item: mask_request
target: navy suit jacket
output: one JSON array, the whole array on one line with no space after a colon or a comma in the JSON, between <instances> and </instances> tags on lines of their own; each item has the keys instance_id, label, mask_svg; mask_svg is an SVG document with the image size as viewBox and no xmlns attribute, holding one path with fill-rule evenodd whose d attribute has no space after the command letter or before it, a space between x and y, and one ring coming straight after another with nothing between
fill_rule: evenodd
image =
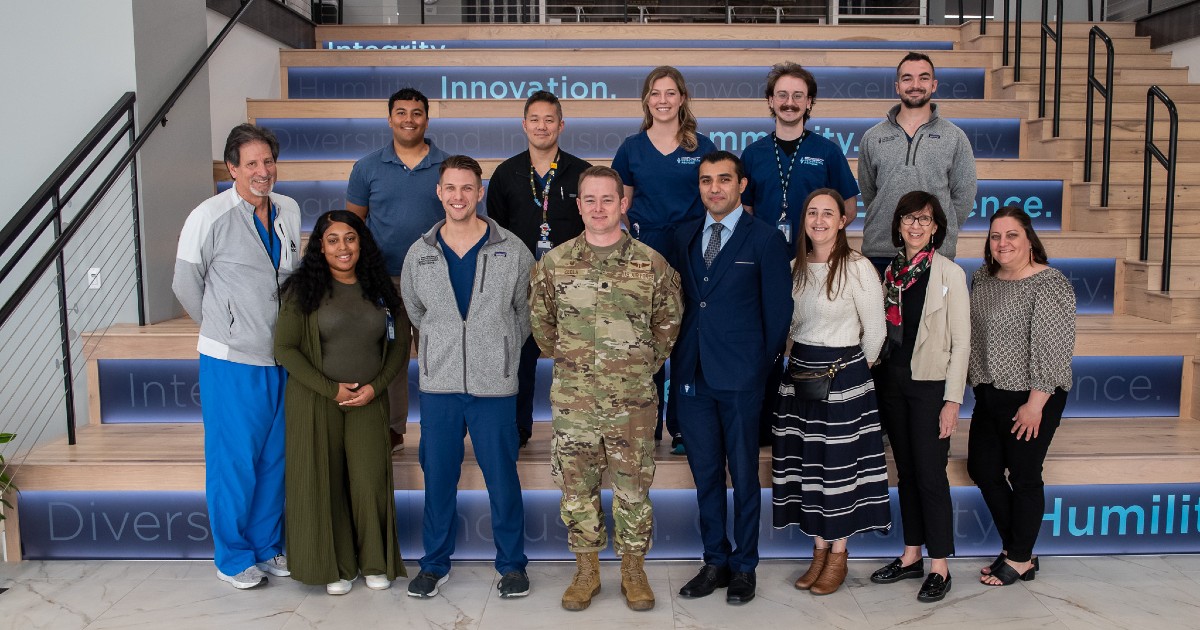
<instances>
[{"instance_id":1,"label":"navy suit jacket","mask_svg":"<svg viewBox=\"0 0 1200 630\"><path fill-rule=\"evenodd\" d=\"M729 239L709 269L705 269L697 244L703 236L704 217L681 225L674 237L674 252L681 278L685 304L681 329L671 356L671 379L677 393L686 385L694 384L697 363L702 362L705 383L714 389L725 391L764 390L766 375L786 343L793 311L792 286L789 249L782 234L774 227L743 212Z\"/></svg>"}]
</instances>

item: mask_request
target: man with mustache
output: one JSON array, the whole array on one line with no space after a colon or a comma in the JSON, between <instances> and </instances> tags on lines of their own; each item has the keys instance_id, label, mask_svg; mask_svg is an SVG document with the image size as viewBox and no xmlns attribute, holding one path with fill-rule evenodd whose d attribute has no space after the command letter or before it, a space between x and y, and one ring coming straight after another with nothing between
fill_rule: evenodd
<instances>
[{"instance_id":1,"label":"man with mustache","mask_svg":"<svg viewBox=\"0 0 1200 630\"><path fill-rule=\"evenodd\" d=\"M172 286L177 299L199 326L199 382L204 434L207 502L218 578L242 590L265 583L265 574L290 576L283 550L284 464L284 388L287 374L274 358L274 331L279 309L277 288L299 267L300 211L296 200L271 192L277 176L278 141L269 130L244 123L230 131L224 151L225 163L234 181L233 187L205 201L189 214L180 236Z\"/></svg>"},{"instance_id":2,"label":"man with mustache","mask_svg":"<svg viewBox=\"0 0 1200 630\"><path fill-rule=\"evenodd\" d=\"M346 195L346 208L364 219L383 253L389 274L398 291L404 259L411 245L445 215L436 193L439 180L439 166L449 156L425 137L428 124L429 100L417 89L403 88L389 97L387 121L392 133L392 141L356 162L349 177ZM389 387L391 437L393 451L401 450L408 417L408 370L406 366ZM402 309L394 315L398 347L410 348L413 332L407 313Z\"/></svg>"},{"instance_id":3,"label":"man with mustache","mask_svg":"<svg viewBox=\"0 0 1200 630\"><path fill-rule=\"evenodd\" d=\"M805 128L817 99L818 87L815 77L798 63L786 61L773 65L767 76L765 95L769 111L775 123L774 132L747 146L741 156L748 182L740 200L746 211L782 232L793 257L796 247L794 238L803 235L803 202L814 189L831 188L839 191L851 209L860 190L844 154L838 145L818 133L812 133ZM780 355L765 377L759 434L760 443L769 445L783 363Z\"/></svg>"},{"instance_id":4,"label":"man with mustache","mask_svg":"<svg viewBox=\"0 0 1200 630\"><path fill-rule=\"evenodd\" d=\"M943 245L938 251L949 258L954 259L958 233L972 211L977 188L976 169L973 150L964 132L950 121L939 117L937 106L930 101L938 86L932 61L924 53L910 52L901 61L897 68L896 90L901 102L889 111L886 119L869 129L861 138L858 171L859 181L866 210L862 250L881 273L896 255L896 249L892 242L891 228L892 216L901 196L915 190L929 192L937 197L947 216L947 228Z\"/></svg>"}]
</instances>

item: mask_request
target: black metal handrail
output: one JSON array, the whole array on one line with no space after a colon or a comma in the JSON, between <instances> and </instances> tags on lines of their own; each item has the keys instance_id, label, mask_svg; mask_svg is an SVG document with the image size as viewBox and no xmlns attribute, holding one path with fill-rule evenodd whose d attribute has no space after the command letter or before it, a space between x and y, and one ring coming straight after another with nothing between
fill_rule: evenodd
<instances>
[{"instance_id":1,"label":"black metal handrail","mask_svg":"<svg viewBox=\"0 0 1200 630\"><path fill-rule=\"evenodd\" d=\"M1170 287L1171 248L1172 242L1178 131L1178 114L1176 106L1166 93L1155 84L1147 90L1147 110L1145 122L1145 144L1142 213L1139 260L1146 261L1149 256L1149 235L1151 172L1151 156L1166 169L1167 175L1166 186L1162 273L1161 278L1161 292L1168 292ZM1166 106L1169 116L1169 130L1168 151L1165 156L1155 143L1153 130L1155 107L1155 100L1159 100Z\"/></svg>"},{"instance_id":2,"label":"black metal handrail","mask_svg":"<svg viewBox=\"0 0 1200 630\"><path fill-rule=\"evenodd\" d=\"M52 264L58 272L60 335L62 339L68 443L75 444L75 408L63 261L64 251L127 168L131 167L135 276L139 325L145 325L144 277L142 272L140 222L136 188L136 155L158 126L167 124L166 116L214 52L245 13L254 0L242 0L242 5L183 78L163 104L136 135L133 105L135 98L131 92L123 96L5 226L0 232L0 257L6 259L0 278L6 278L17 265L26 263L24 256L45 234L48 228L53 227L53 240L28 270L27 274L0 308L0 326L6 323ZM84 181L96 171L125 134L129 134L129 146L67 224L63 223L62 212L65 205L82 186ZM85 165L88 157L115 128L119 130L95 160ZM40 216L46 206L51 212ZM68 187L68 182L73 180L77 183Z\"/></svg>"},{"instance_id":3,"label":"black metal handrail","mask_svg":"<svg viewBox=\"0 0 1200 630\"><path fill-rule=\"evenodd\" d=\"M1084 163L1083 178L1085 182L1092 182L1092 150L1094 111L1094 95L1098 93L1104 98L1104 136L1102 154L1101 207L1107 207L1110 177L1112 126L1112 93L1115 53L1111 38L1098 26L1092 26L1089 32L1088 71L1088 85L1086 101ZM1106 72L1105 81L1102 85L1095 75L1095 55L1097 38L1101 40L1106 48Z\"/></svg>"},{"instance_id":4,"label":"black metal handrail","mask_svg":"<svg viewBox=\"0 0 1200 630\"><path fill-rule=\"evenodd\" d=\"M1038 117L1043 119L1046 114L1047 56L1047 40L1052 39L1055 43L1055 56L1052 137L1059 137L1061 96L1062 36L1063 0L1056 0L1056 8L1055 27L1052 31L1048 23L1048 16L1049 0L1042 0L1041 7L1040 35L1039 94Z\"/></svg>"}]
</instances>

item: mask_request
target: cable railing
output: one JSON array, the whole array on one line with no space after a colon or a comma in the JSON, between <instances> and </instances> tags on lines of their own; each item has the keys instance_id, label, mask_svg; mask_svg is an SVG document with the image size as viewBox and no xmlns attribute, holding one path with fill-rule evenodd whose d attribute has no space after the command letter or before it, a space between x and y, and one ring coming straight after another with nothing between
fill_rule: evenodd
<instances>
[{"instance_id":1,"label":"cable railing","mask_svg":"<svg viewBox=\"0 0 1200 630\"><path fill-rule=\"evenodd\" d=\"M403 0L428 5L429 13L437 15L438 22L458 18L464 23L578 23L591 22L624 23L670 23L783 24L806 23L834 24L843 23L896 23L929 24L928 0L612 0L465 0L456 6L442 6L428 0ZM422 25L430 22L426 17L426 6L419 9ZM333 21L329 16L318 16L323 21Z\"/></svg>"},{"instance_id":2,"label":"cable railing","mask_svg":"<svg viewBox=\"0 0 1200 630\"><path fill-rule=\"evenodd\" d=\"M1062 47L1063 0L1056 0L1055 28L1051 29L1048 23L1048 16L1049 0L1042 0L1041 9L1040 34L1039 90L1038 118L1046 118L1047 57L1047 40L1054 40L1055 46L1054 82L1052 137L1058 138L1060 126Z\"/></svg>"},{"instance_id":3,"label":"cable railing","mask_svg":"<svg viewBox=\"0 0 1200 630\"><path fill-rule=\"evenodd\" d=\"M1111 155L1112 123L1113 77L1115 62L1115 52L1112 40L1099 26L1092 26L1089 32L1088 67L1088 85L1086 101L1084 157L1083 178L1085 182L1092 182L1093 133L1094 123L1094 100L1097 93L1104 99L1104 115L1100 207L1107 207L1109 194ZM1105 80L1102 85L1095 75L1095 59L1097 38L1104 43L1106 50L1106 63Z\"/></svg>"},{"instance_id":4,"label":"cable railing","mask_svg":"<svg viewBox=\"0 0 1200 630\"><path fill-rule=\"evenodd\" d=\"M87 362L97 348L97 336L118 321L145 322L137 166L137 154L156 128L167 124L166 116L200 70L243 15L253 0L243 0L243 4L138 134L133 92L122 96L0 231L0 341L5 349L0 366L0 406L3 410L3 432L18 436L3 446L3 473L18 467L30 449L42 439L50 426L65 426L68 444L76 444L77 416L86 414Z\"/></svg>"},{"instance_id":5,"label":"cable railing","mask_svg":"<svg viewBox=\"0 0 1200 630\"><path fill-rule=\"evenodd\" d=\"M1152 181L1151 157L1166 169L1166 183L1164 212L1163 255L1161 275L1161 292L1168 292L1170 288L1171 259L1175 194L1175 181L1177 160L1178 126L1178 112L1175 104L1159 86L1155 85L1148 88L1146 104L1142 212L1139 257L1139 261L1147 261L1149 257L1150 208ZM1168 150L1165 155L1154 141L1155 101L1161 102L1166 108L1169 116L1169 129Z\"/></svg>"}]
</instances>

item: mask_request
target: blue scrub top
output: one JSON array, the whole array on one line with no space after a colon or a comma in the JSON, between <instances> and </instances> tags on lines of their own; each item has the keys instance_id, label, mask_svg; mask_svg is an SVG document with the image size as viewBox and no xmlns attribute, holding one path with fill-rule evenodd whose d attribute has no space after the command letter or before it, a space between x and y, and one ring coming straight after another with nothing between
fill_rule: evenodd
<instances>
[{"instance_id":1,"label":"blue scrub top","mask_svg":"<svg viewBox=\"0 0 1200 630\"><path fill-rule=\"evenodd\" d=\"M399 159L391 142L356 162L348 181L346 198L350 203L368 207L367 225L384 256L389 275L400 276L404 258L413 243L445 216L441 201L437 198L436 187L440 177L439 166L449 156L426 139L430 151L415 169L410 169Z\"/></svg>"},{"instance_id":2,"label":"blue scrub top","mask_svg":"<svg viewBox=\"0 0 1200 630\"><path fill-rule=\"evenodd\" d=\"M460 258L454 250L448 246L439 231L437 235L437 240L443 252L447 265L450 282L461 317L465 321L468 315L474 286L479 252L487 241L490 233L490 226L479 241L474 245Z\"/></svg>"},{"instance_id":3,"label":"blue scrub top","mask_svg":"<svg viewBox=\"0 0 1200 630\"><path fill-rule=\"evenodd\" d=\"M635 187L629 214L630 233L671 261L672 237L676 226L688 220L704 216L705 212L699 193L698 175L700 159L717 148L706 135L698 134L698 147L691 152L680 147L666 156L656 149L645 131L625 138L613 159L612 166L620 175L625 185Z\"/></svg>"},{"instance_id":4,"label":"blue scrub top","mask_svg":"<svg viewBox=\"0 0 1200 630\"><path fill-rule=\"evenodd\" d=\"M803 233L803 202L812 191L821 188L834 188L845 198L858 195L860 191L846 158L838 145L817 133L806 133L797 149L789 178L787 215L791 225L792 245L797 236ZM749 182L742 196L742 203L752 207L754 216L774 226L779 223L783 198L779 163L786 175L791 157L776 146L774 136L769 134L745 148L741 157ZM852 216L858 212L855 208L848 208Z\"/></svg>"}]
</instances>

